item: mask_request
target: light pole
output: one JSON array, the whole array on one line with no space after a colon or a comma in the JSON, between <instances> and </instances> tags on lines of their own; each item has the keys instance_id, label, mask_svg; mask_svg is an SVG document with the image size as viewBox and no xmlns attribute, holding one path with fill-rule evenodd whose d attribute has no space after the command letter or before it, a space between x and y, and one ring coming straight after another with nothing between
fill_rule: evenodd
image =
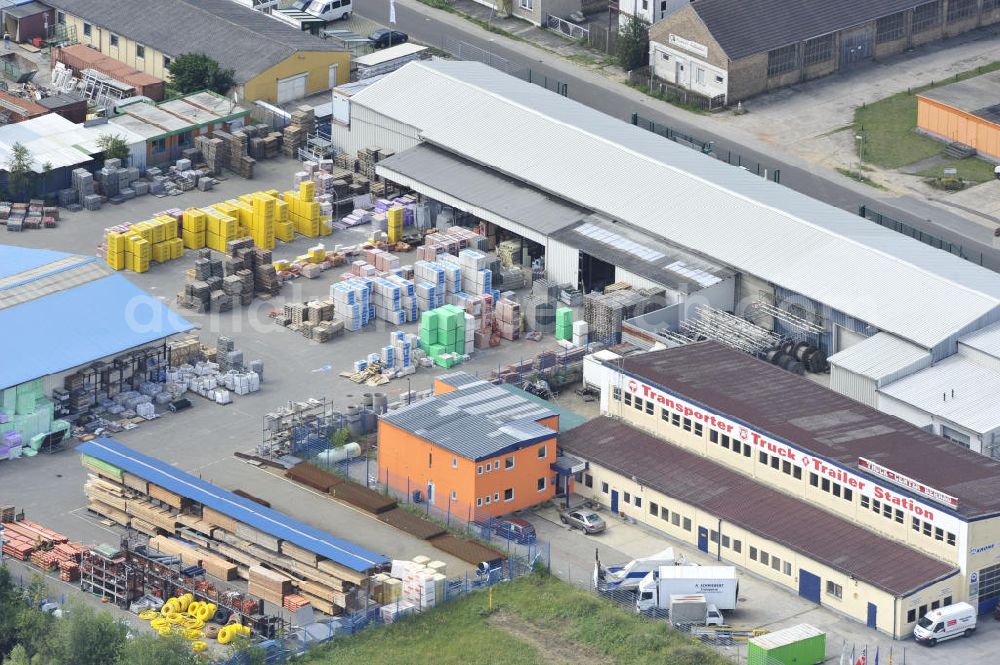
<instances>
[{"instance_id":1,"label":"light pole","mask_svg":"<svg viewBox=\"0 0 1000 665\"><path fill-rule=\"evenodd\" d=\"M862 179L863 151L864 137L861 133L857 135L855 135L855 139L859 142L859 157L858 180L861 181Z\"/></svg>"},{"instance_id":2,"label":"light pole","mask_svg":"<svg viewBox=\"0 0 1000 665\"><path fill-rule=\"evenodd\" d=\"M407 404L408 406L411 402L412 395L410 386L411 382L411 381L410 377L407 377Z\"/></svg>"},{"instance_id":3,"label":"light pole","mask_svg":"<svg viewBox=\"0 0 1000 665\"><path fill-rule=\"evenodd\" d=\"M3 564L3 548L4 540L3 538L4 528L2 523L0 523L0 568Z\"/></svg>"}]
</instances>

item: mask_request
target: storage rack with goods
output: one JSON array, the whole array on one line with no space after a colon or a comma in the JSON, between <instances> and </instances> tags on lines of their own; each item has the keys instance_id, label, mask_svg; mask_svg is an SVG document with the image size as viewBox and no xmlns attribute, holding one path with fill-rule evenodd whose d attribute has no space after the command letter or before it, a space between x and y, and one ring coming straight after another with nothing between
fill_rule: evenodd
<instances>
[{"instance_id":1,"label":"storage rack with goods","mask_svg":"<svg viewBox=\"0 0 1000 665\"><path fill-rule=\"evenodd\" d=\"M106 363L100 361L65 377L64 388L55 390L54 397L57 403L66 405L67 415L82 413L87 411L102 398L110 398L122 392L137 389L143 382L157 380L160 374L168 365L168 353L166 341L159 345L139 349L119 356Z\"/></svg>"},{"instance_id":2,"label":"storage rack with goods","mask_svg":"<svg viewBox=\"0 0 1000 665\"><path fill-rule=\"evenodd\" d=\"M92 593L108 599L108 601L120 607L124 608L143 594L143 576L140 570L134 568L123 552L116 552L113 557L94 550L82 553L80 572L80 586L83 591Z\"/></svg>"}]
</instances>

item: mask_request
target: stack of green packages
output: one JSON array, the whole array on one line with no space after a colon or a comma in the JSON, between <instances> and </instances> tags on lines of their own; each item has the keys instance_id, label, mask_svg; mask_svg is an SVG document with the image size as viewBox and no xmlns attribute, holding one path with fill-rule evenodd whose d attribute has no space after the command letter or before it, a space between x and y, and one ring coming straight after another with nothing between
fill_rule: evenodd
<instances>
[{"instance_id":1,"label":"stack of green packages","mask_svg":"<svg viewBox=\"0 0 1000 665\"><path fill-rule=\"evenodd\" d=\"M571 340L573 335L573 310L568 307L557 308L555 315L556 323L556 328L555 335L557 340Z\"/></svg>"},{"instance_id":2,"label":"stack of green packages","mask_svg":"<svg viewBox=\"0 0 1000 665\"><path fill-rule=\"evenodd\" d=\"M464 311L459 307L452 305L446 305L439 308L423 312L421 316L419 337L421 347L435 363L442 367L450 368L459 362L464 354L465 342L465 322Z\"/></svg>"},{"instance_id":3,"label":"stack of green packages","mask_svg":"<svg viewBox=\"0 0 1000 665\"><path fill-rule=\"evenodd\" d=\"M0 391L0 445L11 447L17 445L22 446L22 454L30 455L27 450L37 450L38 437L53 430L54 406L53 402L44 396L44 387L42 379L37 379Z\"/></svg>"}]
</instances>

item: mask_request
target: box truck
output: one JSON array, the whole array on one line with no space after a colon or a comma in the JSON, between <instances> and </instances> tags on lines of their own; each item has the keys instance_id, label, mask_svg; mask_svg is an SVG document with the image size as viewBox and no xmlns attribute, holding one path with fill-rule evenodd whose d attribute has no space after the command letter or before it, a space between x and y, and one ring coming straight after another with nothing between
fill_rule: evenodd
<instances>
[{"instance_id":1,"label":"box truck","mask_svg":"<svg viewBox=\"0 0 1000 665\"><path fill-rule=\"evenodd\" d=\"M617 591L624 590L635 591L640 582L651 572L655 571L662 566L673 566L681 564L685 561L683 557L677 558L672 547L668 547L664 550L648 557L636 559L622 565L604 567L595 552L594 584L597 589L603 591Z\"/></svg>"},{"instance_id":2,"label":"box truck","mask_svg":"<svg viewBox=\"0 0 1000 665\"><path fill-rule=\"evenodd\" d=\"M729 566L660 566L645 577L639 582L636 599L636 609L641 612L659 609L668 609L671 595L683 595L700 594L705 596L707 602L724 611L736 609L738 590L738 583L735 567Z\"/></svg>"},{"instance_id":3,"label":"box truck","mask_svg":"<svg viewBox=\"0 0 1000 665\"><path fill-rule=\"evenodd\" d=\"M703 594L688 594L684 595L672 594L669 598L669 619L672 625L679 628L689 628L697 626L724 626L724 617L715 605L707 602Z\"/></svg>"},{"instance_id":4,"label":"box truck","mask_svg":"<svg viewBox=\"0 0 1000 665\"><path fill-rule=\"evenodd\" d=\"M814 665L824 662L826 648L824 632L809 624L800 624L748 639L747 658L747 665Z\"/></svg>"},{"instance_id":5,"label":"box truck","mask_svg":"<svg viewBox=\"0 0 1000 665\"><path fill-rule=\"evenodd\" d=\"M921 618L912 631L917 642L933 647L939 642L960 636L970 636L976 629L977 616L974 608L969 603L961 602L930 611Z\"/></svg>"}]
</instances>

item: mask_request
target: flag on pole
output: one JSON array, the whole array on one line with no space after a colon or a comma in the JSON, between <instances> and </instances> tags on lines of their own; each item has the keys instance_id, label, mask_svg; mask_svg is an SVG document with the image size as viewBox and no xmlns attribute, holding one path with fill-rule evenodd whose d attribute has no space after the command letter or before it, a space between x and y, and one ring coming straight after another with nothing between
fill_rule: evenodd
<instances>
[{"instance_id":1,"label":"flag on pole","mask_svg":"<svg viewBox=\"0 0 1000 665\"><path fill-rule=\"evenodd\" d=\"M874 665L879 665L880 646L877 646L876 653L874 660Z\"/></svg>"},{"instance_id":2,"label":"flag on pole","mask_svg":"<svg viewBox=\"0 0 1000 665\"><path fill-rule=\"evenodd\" d=\"M389 22L392 26L396 24L396 13L395 0L389 0L389 5L390 9L389 16Z\"/></svg>"},{"instance_id":3,"label":"flag on pole","mask_svg":"<svg viewBox=\"0 0 1000 665\"><path fill-rule=\"evenodd\" d=\"M854 665L867 665L867 644L862 650L861 654L855 662Z\"/></svg>"}]
</instances>

